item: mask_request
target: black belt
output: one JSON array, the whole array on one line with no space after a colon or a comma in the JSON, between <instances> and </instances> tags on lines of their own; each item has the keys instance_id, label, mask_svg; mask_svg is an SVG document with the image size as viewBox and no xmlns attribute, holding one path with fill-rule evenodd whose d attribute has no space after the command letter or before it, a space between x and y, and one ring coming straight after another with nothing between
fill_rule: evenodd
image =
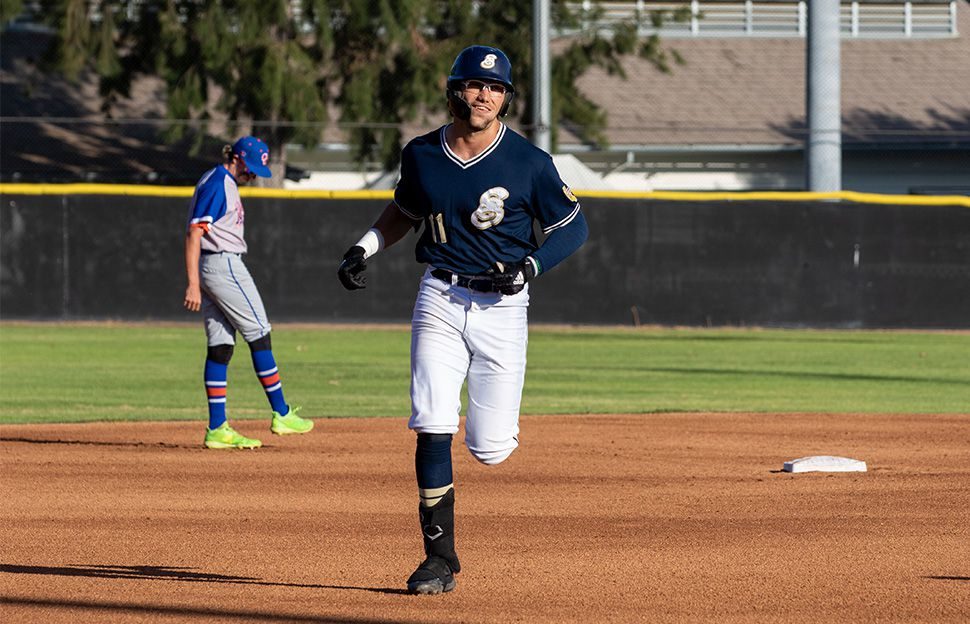
<instances>
[{"instance_id":1,"label":"black belt","mask_svg":"<svg viewBox=\"0 0 970 624\"><path fill-rule=\"evenodd\" d=\"M465 276L443 269L433 269L430 274L436 278L448 283L480 292L487 293L497 292L494 286L492 278L487 276Z\"/></svg>"},{"instance_id":2,"label":"black belt","mask_svg":"<svg viewBox=\"0 0 970 624\"><path fill-rule=\"evenodd\" d=\"M238 252L218 251L206 250L201 250L201 255L212 255L229 254L238 256L242 253Z\"/></svg>"}]
</instances>

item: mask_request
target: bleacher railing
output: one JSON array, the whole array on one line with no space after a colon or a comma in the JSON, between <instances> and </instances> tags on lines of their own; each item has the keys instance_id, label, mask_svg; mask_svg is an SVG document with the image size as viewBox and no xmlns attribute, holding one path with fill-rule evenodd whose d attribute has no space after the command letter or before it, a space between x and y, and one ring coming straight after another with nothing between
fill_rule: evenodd
<instances>
[{"instance_id":1,"label":"bleacher railing","mask_svg":"<svg viewBox=\"0 0 970 624\"><path fill-rule=\"evenodd\" d=\"M808 2L753 0L742 2L708 2L697 0L686 2L654 2L646 0L632 0L625 2L601 2L597 4L587 1L569 3L568 7L582 18L582 28L608 32L621 24L639 21L638 33L641 37L656 34L669 38L692 37L805 37L807 30ZM945 38L957 36L957 1L861 2L842 2L841 9L841 31L844 38L866 39ZM662 11L669 15L686 6L690 8L689 18L680 21L666 20L660 28L654 27L648 17L650 12ZM560 36L574 35L578 29L563 29L553 34Z\"/></svg>"}]
</instances>

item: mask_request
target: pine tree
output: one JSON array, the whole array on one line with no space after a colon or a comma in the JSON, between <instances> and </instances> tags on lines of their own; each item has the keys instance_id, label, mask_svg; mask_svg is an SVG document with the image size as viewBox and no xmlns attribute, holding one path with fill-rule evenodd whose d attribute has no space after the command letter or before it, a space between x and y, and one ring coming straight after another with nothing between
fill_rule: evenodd
<instances>
[{"instance_id":1,"label":"pine tree","mask_svg":"<svg viewBox=\"0 0 970 624\"><path fill-rule=\"evenodd\" d=\"M0 25L4 25L11 20L21 15L23 8L23 4L22 0L4 0L0 5Z\"/></svg>"},{"instance_id":2,"label":"pine tree","mask_svg":"<svg viewBox=\"0 0 970 624\"><path fill-rule=\"evenodd\" d=\"M335 30L336 48L343 52L333 60L339 67L336 78L343 86L338 99L344 123L352 124L352 142L357 160L377 160L389 169L397 164L401 142L400 123L413 120L422 112L444 110L445 78L453 60L463 47L478 43L498 46L512 59L518 95L511 112L525 128L531 127L532 3L519 0L491 0L487 2L413 0L406 2L356 0L339 3L346 19L337 20ZM603 10L595 1L584 15L571 8L578 3L553 0L551 15L555 28L569 28L576 32L565 51L552 60L553 147L556 143L558 123L567 123L588 143L604 145L607 114L575 88L575 80L593 65L603 67L607 72L623 75L621 56L636 53L663 71L670 72L672 63L683 63L676 51L664 49L656 35L640 40L636 34L640 22L658 26L667 21L683 21L691 16L689 7L652 11L639 16L635 22L620 25L611 36L604 36L595 25Z\"/></svg>"},{"instance_id":3,"label":"pine tree","mask_svg":"<svg viewBox=\"0 0 970 624\"><path fill-rule=\"evenodd\" d=\"M99 77L106 111L117 97L127 96L132 81L138 74L161 76L167 86L167 116L172 121L164 134L169 141L182 138L188 129L183 120L198 120L198 131L193 137L200 145L211 119L210 109L222 111L233 123L232 132L237 132L239 123L253 125L252 132L267 141L273 155L274 184L281 185L285 166L285 144L295 141L315 144L327 120L328 86L322 55L330 39L329 27L318 28L317 10L327 14L326 2L299 3L282 0L220 0L202 3L191 0L146 0L142 2L59 0L47 8L58 31L54 57L56 66L73 78L84 68L93 69Z\"/></svg>"},{"instance_id":4,"label":"pine tree","mask_svg":"<svg viewBox=\"0 0 970 624\"><path fill-rule=\"evenodd\" d=\"M397 164L402 141L401 125L422 115L443 113L445 80L453 59L465 46L481 42L504 49L512 60L518 96L511 111L525 127L531 126L532 3L516 0L222 0L201 2L194 0L46 0L46 10L57 30L56 64L71 77L87 66L99 74L106 110L115 98L125 96L135 75L160 75L167 86L168 138L180 139L187 127L175 120L200 120L200 141L214 107L233 120L255 122L254 133L266 140L274 154L274 181L281 183L287 142L317 143L328 121L328 107L339 111L357 162L376 161L391 169ZM552 61L553 141L557 124L566 123L585 141L603 145L607 114L575 88L575 80L593 65L622 76L621 56L638 53L664 71L680 58L665 51L656 37L638 40L636 23L624 24L607 37L591 26L601 10L596 2L589 13L578 13L573 2L551 0L554 27L571 27L576 33L564 51ZM684 10L644 14L638 20L685 19Z\"/></svg>"}]
</instances>

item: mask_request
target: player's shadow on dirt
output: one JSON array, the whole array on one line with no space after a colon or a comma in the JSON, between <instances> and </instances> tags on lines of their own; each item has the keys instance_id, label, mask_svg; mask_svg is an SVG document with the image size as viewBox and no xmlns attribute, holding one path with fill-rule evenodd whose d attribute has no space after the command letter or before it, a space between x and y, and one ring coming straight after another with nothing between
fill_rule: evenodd
<instances>
[{"instance_id":1,"label":"player's shadow on dirt","mask_svg":"<svg viewBox=\"0 0 970 624\"><path fill-rule=\"evenodd\" d=\"M940 575L936 576L926 576L922 578L934 580L964 581L970 581L970 576L943 576Z\"/></svg>"},{"instance_id":2,"label":"player's shadow on dirt","mask_svg":"<svg viewBox=\"0 0 970 624\"><path fill-rule=\"evenodd\" d=\"M282 587L316 589L328 589L362 591L386 594L407 594L404 589L276 582L266 581L253 577L234 576L191 571L194 568L179 568L160 566L124 566L102 565L50 566L31 566L0 564L0 573L87 577L107 579L126 579L237 584Z\"/></svg>"},{"instance_id":3,"label":"player's shadow on dirt","mask_svg":"<svg viewBox=\"0 0 970 624\"><path fill-rule=\"evenodd\" d=\"M31 444L51 444L74 445L110 446L119 447L143 447L199 449L203 447L200 445L184 445L161 442L152 442L154 443L131 441L133 442L118 442L91 440L46 439L3 437L0 442L9 442Z\"/></svg>"},{"instance_id":4,"label":"player's shadow on dirt","mask_svg":"<svg viewBox=\"0 0 970 624\"><path fill-rule=\"evenodd\" d=\"M162 616L174 617L179 621L210 621L215 618L222 620L236 620L250 622L311 622L321 624L380 624L396 622L385 618L377 619L352 617L333 615L296 615L258 611L235 611L203 608L177 607L165 605L69 600L33 599L0 595L0 603L28 607L51 609L87 610L99 614L99 619L106 617L106 612L111 612L146 615L155 620Z\"/></svg>"}]
</instances>

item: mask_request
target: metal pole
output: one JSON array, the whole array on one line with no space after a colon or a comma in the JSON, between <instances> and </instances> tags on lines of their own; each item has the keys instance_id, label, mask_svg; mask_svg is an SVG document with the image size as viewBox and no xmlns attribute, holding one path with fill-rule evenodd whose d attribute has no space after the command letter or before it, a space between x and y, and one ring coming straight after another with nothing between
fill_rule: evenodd
<instances>
[{"instance_id":1,"label":"metal pole","mask_svg":"<svg viewBox=\"0 0 970 624\"><path fill-rule=\"evenodd\" d=\"M551 91L549 37L550 10L549 5L549 0L533 0L533 75L532 79L533 111L533 143L548 153L551 149L550 127L551 117Z\"/></svg>"},{"instance_id":2,"label":"metal pole","mask_svg":"<svg viewBox=\"0 0 970 624\"><path fill-rule=\"evenodd\" d=\"M806 145L806 185L809 191L824 192L841 190L841 124L840 99L840 0L811 0L808 5L807 77L806 100L807 107L808 139Z\"/></svg>"}]
</instances>

